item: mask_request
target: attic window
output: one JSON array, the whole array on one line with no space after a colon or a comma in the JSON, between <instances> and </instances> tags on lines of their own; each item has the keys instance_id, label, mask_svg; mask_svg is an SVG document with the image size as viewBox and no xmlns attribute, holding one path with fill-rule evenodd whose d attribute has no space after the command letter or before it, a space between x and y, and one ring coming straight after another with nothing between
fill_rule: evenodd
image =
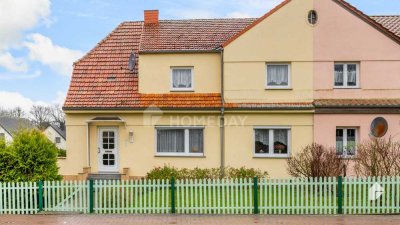
<instances>
[{"instance_id":1,"label":"attic window","mask_svg":"<svg viewBox=\"0 0 400 225\"><path fill-rule=\"evenodd\" d=\"M116 76L112 75L111 75L107 77L107 81L115 81L116 80Z\"/></svg>"},{"instance_id":2,"label":"attic window","mask_svg":"<svg viewBox=\"0 0 400 225\"><path fill-rule=\"evenodd\" d=\"M134 52L132 52L129 59L129 63L128 66L129 70L133 71L135 68L135 66L136 56Z\"/></svg>"},{"instance_id":3,"label":"attic window","mask_svg":"<svg viewBox=\"0 0 400 225\"><path fill-rule=\"evenodd\" d=\"M312 25L315 25L317 23L318 17L317 12L315 10L311 10L310 12L309 10L308 17L308 23Z\"/></svg>"}]
</instances>

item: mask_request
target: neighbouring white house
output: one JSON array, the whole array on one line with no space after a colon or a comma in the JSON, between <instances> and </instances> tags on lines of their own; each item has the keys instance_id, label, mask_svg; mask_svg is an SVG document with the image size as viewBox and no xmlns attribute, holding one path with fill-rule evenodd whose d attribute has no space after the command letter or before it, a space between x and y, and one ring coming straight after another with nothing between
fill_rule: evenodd
<instances>
[{"instance_id":1,"label":"neighbouring white house","mask_svg":"<svg viewBox=\"0 0 400 225\"><path fill-rule=\"evenodd\" d=\"M7 143L8 142L12 142L14 134L19 130L24 129L28 129L32 128L32 126L29 120L21 118L4 117L0 117L0 139L5 139Z\"/></svg>"},{"instance_id":2,"label":"neighbouring white house","mask_svg":"<svg viewBox=\"0 0 400 225\"><path fill-rule=\"evenodd\" d=\"M66 150L66 131L65 129L61 129L57 126L53 125L49 125L43 132L47 138L51 141L60 149Z\"/></svg>"}]
</instances>

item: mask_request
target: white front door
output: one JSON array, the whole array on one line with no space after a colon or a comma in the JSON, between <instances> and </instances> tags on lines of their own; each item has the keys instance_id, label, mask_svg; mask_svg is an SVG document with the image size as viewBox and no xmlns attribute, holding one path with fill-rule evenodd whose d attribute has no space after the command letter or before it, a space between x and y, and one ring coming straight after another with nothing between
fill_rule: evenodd
<instances>
[{"instance_id":1,"label":"white front door","mask_svg":"<svg viewBox=\"0 0 400 225\"><path fill-rule=\"evenodd\" d=\"M99 128L99 139L98 156L99 168L99 172L117 172L119 171L118 160L119 162L118 147L118 129L116 128L112 128L102 127L104 128Z\"/></svg>"}]
</instances>

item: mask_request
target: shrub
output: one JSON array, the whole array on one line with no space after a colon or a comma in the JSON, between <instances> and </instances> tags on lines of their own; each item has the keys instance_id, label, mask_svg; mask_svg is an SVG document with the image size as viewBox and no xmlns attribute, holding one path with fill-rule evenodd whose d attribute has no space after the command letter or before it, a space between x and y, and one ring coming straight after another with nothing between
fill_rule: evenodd
<instances>
[{"instance_id":1,"label":"shrub","mask_svg":"<svg viewBox=\"0 0 400 225\"><path fill-rule=\"evenodd\" d=\"M370 141L365 142L359 145L357 149L357 155L354 166L354 169L358 177L359 176L396 176L400 175L400 142L394 142L391 138L387 139L377 139Z\"/></svg>"},{"instance_id":2,"label":"shrub","mask_svg":"<svg viewBox=\"0 0 400 225\"><path fill-rule=\"evenodd\" d=\"M10 148L9 153L15 156L17 162L14 167L15 173L13 181L28 181L51 180L60 180L62 176L58 175L57 158L57 147L51 142L38 130L26 130L18 132L14 136L13 141L9 147Z\"/></svg>"},{"instance_id":3,"label":"shrub","mask_svg":"<svg viewBox=\"0 0 400 225\"><path fill-rule=\"evenodd\" d=\"M188 168L179 169L165 165L164 167L157 167L148 172L146 178L151 179L169 179L173 177L176 179L215 179L220 178L221 171L220 168L199 168L197 167L193 169L186 169ZM237 169L236 168L226 167L225 170L225 174L224 178L240 178L267 177L268 173L260 170L249 168L242 167Z\"/></svg>"},{"instance_id":4,"label":"shrub","mask_svg":"<svg viewBox=\"0 0 400 225\"><path fill-rule=\"evenodd\" d=\"M336 150L332 148L328 149L321 145L314 143L303 148L300 152L293 156L287 159L287 168L288 172L291 176L298 177L334 177L346 174L348 160L337 155Z\"/></svg>"},{"instance_id":5,"label":"shrub","mask_svg":"<svg viewBox=\"0 0 400 225\"><path fill-rule=\"evenodd\" d=\"M0 139L0 181L5 182L9 182L13 181L17 174L16 170L14 168L18 163L16 159L16 157L10 150L3 139Z\"/></svg>"},{"instance_id":6,"label":"shrub","mask_svg":"<svg viewBox=\"0 0 400 225\"><path fill-rule=\"evenodd\" d=\"M66 157L66 150L62 149L57 149L57 157Z\"/></svg>"}]
</instances>

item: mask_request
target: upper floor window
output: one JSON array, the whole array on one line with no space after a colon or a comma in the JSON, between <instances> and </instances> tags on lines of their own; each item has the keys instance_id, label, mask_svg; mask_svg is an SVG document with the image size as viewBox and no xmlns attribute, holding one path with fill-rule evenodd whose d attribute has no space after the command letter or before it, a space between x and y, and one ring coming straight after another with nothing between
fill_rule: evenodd
<instances>
[{"instance_id":1,"label":"upper floor window","mask_svg":"<svg viewBox=\"0 0 400 225\"><path fill-rule=\"evenodd\" d=\"M0 133L0 141L1 139L5 140L5 133Z\"/></svg>"},{"instance_id":2,"label":"upper floor window","mask_svg":"<svg viewBox=\"0 0 400 225\"><path fill-rule=\"evenodd\" d=\"M356 151L357 141L357 129L355 128L337 128L336 131L336 150L338 155L347 156L354 156Z\"/></svg>"},{"instance_id":3,"label":"upper floor window","mask_svg":"<svg viewBox=\"0 0 400 225\"><path fill-rule=\"evenodd\" d=\"M186 68L181 67L177 67L175 68L171 68L171 72L172 76L171 81L171 90L174 91L193 91L193 68L190 67Z\"/></svg>"},{"instance_id":4,"label":"upper floor window","mask_svg":"<svg viewBox=\"0 0 400 225\"><path fill-rule=\"evenodd\" d=\"M308 17L308 23L312 25L315 25L317 23L318 17L317 12L315 10L311 10L310 12L309 10Z\"/></svg>"},{"instance_id":5,"label":"upper floor window","mask_svg":"<svg viewBox=\"0 0 400 225\"><path fill-rule=\"evenodd\" d=\"M267 88L270 89L285 89L290 88L290 65L288 64L267 64Z\"/></svg>"},{"instance_id":6,"label":"upper floor window","mask_svg":"<svg viewBox=\"0 0 400 225\"><path fill-rule=\"evenodd\" d=\"M191 127L187 128L173 127L165 127L161 128L156 128L156 147L157 145L156 153L157 155L166 156L203 156L203 141L204 137L203 132L203 128Z\"/></svg>"},{"instance_id":7,"label":"upper floor window","mask_svg":"<svg viewBox=\"0 0 400 225\"><path fill-rule=\"evenodd\" d=\"M359 64L357 63L335 63L334 68L334 84L335 88L358 88L359 86Z\"/></svg>"},{"instance_id":8,"label":"upper floor window","mask_svg":"<svg viewBox=\"0 0 400 225\"><path fill-rule=\"evenodd\" d=\"M56 145L57 144L61 143L61 138L60 137L56 137L55 140Z\"/></svg>"},{"instance_id":9,"label":"upper floor window","mask_svg":"<svg viewBox=\"0 0 400 225\"><path fill-rule=\"evenodd\" d=\"M255 141L254 149L254 153L256 157L288 157L289 155L290 129L285 127L267 127L265 128L258 128L254 129Z\"/></svg>"}]
</instances>

